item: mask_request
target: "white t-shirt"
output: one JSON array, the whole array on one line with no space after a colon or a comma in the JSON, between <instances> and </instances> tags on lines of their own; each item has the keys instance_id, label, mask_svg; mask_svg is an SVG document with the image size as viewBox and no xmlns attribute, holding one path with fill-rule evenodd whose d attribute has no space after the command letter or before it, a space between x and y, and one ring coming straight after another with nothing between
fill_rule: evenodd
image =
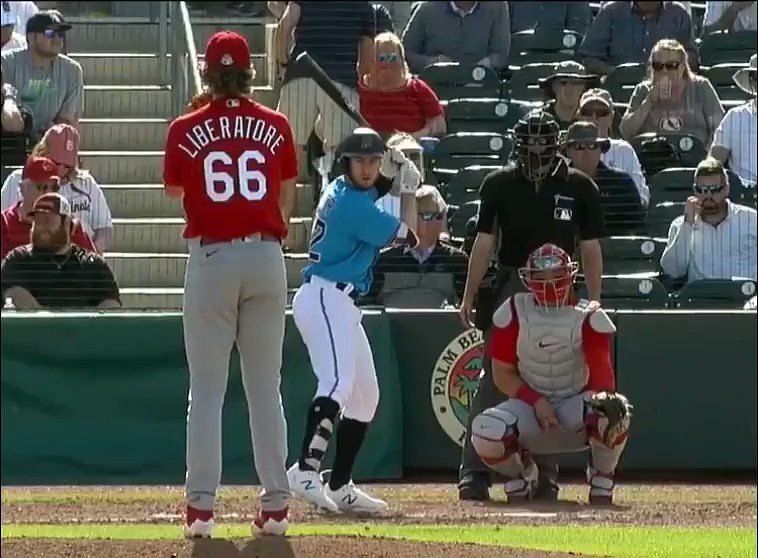
<instances>
[{"instance_id":1,"label":"white t-shirt","mask_svg":"<svg viewBox=\"0 0 758 558\"><path fill-rule=\"evenodd\" d=\"M14 31L12 34L11 38L6 44L2 46L2 51L18 50L27 48L27 43L25 37Z\"/></svg>"},{"instance_id":2,"label":"white t-shirt","mask_svg":"<svg viewBox=\"0 0 758 558\"><path fill-rule=\"evenodd\" d=\"M15 31L25 37L26 31L26 26L29 19L39 11L39 10L33 1L10 1L9 3L11 11L15 12L16 16L16 22Z\"/></svg>"},{"instance_id":3,"label":"white t-shirt","mask_svg":"<svg viewBox=\"0 0 758 558\"><path fill-rule=\"evenodd\" d=\"M79 176L72 181L61 186L60 193L71 203L73 216L80 220L87 233L94 238L94 231L105 228L113 227L111 213L102 190L89 172L85 171L79 171ZM17 169L8 176L2 187L1 198L2 211L13 206L21 199L19 185L21 180L22 170Z\"/></svg>"},{"instance_id":4,"label":"white t-shirt","mask_svg":"<svg viewBox=\"0 0 758 558\"><path fill-rule=\"evenodd\" d=\"M637 155L632 146L626 140L620 139L610 139L611 145L609 150L601 156L601 161L609 167L626 173L632 178L639 192L643 206L647 207L650 199L649 187L648 187Z\"/></svg>"},{"instance_id":5,"label":"white t-shirt","mask_svg":"<svg viewBox=\"0 0 758 558\"><path fill-rule=\"evenodd\" d=\"M756 30L757 10L755 1L751 6L741 11L736 18L732 27L732 31ZM712 25L720 19L727 7L734 2L718 0L720 1L707 1L706 3L703 26Z\"/></svg>"},{"instance_id":6,"label":"white t-shirt","mask_svg":"<svg viewBox=\"0 0 758 558\"><path fill-rule=\"evenodd\" d=\"M729 159L730 167L742 180L755 184L757 179L757 169L758 165L756 152L758 148L757 141L757 123L756 100L754 99L749 102L730 109L714 133L713 145L725 148L730 151Z\"/></svg>"}]
</instances>

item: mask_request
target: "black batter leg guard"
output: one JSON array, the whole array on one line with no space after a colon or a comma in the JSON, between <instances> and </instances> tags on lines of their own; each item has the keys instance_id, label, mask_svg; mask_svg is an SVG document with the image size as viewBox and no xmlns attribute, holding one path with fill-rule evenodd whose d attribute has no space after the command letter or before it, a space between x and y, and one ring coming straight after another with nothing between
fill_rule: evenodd
<instances>
[{"instance_id":1,"label":"black batter leg guard","mask_svg":"<svg viewBox=\"0 0 758 558\"><path fill-rule=\"evenodd\" d=\"M340 410L339 404L332 399L325 397L317 397L309 409L299 464L300 470L312 470L319 471L321 463L331 438L335 422Z\"/></svg>"},{"instance_id":2,"label":"black batter leg guard","mask_svg":"<svg viewBox=\"0 0 758 558\"><path fill-rule=\"evenodd\" d=\"M369 423L359 421L343 417L338 427L337 434L337 445L335 457L329 482L329 486L333 491L349 483L352 477L352 472L355 460L365 438Z\"/></svg>"}]
</instances>

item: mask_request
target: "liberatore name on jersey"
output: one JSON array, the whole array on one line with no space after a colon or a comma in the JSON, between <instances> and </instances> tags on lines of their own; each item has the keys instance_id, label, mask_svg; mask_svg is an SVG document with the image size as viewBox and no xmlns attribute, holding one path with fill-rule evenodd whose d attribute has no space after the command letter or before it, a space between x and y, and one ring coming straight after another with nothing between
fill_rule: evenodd
<instances>
[{"instance_id":1,"label":"liberatore name on jersey","mask_svg":"<svg viewBox=\"0 0 758 558\"><path fill-rule=\"evenodd\" d=\"M183 189L183 202L187 223L184 233L185 238L209 237L218 240L228 240L258 233L283 239L288 232L279 205L281 182L296 178L297 168L294 142L288 120L284 115L246 98L218 98L199 109L175 119L169 127L166 144L164 166L164 184Z\"/></svg>"}]
</instances>

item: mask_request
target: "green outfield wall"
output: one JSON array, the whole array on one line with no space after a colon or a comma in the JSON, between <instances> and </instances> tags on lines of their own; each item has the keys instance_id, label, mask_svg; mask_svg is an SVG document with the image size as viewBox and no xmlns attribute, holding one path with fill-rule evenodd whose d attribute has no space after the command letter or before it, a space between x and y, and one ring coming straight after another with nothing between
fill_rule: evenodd
<instances>
[{"instance_id":1,"label":"green outfield wall","mask_svg":"<svg viewBox=\"0 0 758 558\"><path fill-rule=\"evenodd\" d=\"M31 315L2 315L2 484L84 484L179 483L183 482L187 377L180 316L176 314L109 314ZM620 388L636 406L632 435L623 463L625 468L690 469L715 468L756 469L756 313L621 312L614 316L619 331L614 348ZM481 334L475 330L463 331L454 311L365 311L364 323L372 345L382 393L378 413L357 464L357 479L400 479L404 468L457 469L463 427L481 363ZM239 373L238 358L233 355L224 415L224 483L255 483L247 414ZM290 456L299 449L307 406L316 388L304 345L288 315L282 387L287 417Z\"/></svg>"}]
</instances>

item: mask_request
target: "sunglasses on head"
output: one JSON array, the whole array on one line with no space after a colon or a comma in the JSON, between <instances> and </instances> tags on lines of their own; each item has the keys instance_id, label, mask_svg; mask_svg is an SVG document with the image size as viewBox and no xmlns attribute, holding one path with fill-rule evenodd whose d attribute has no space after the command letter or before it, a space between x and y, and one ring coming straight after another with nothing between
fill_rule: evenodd
<instances>
[{"instance_id":1,"label":"sunglasses on head","mask_svg":"<svg viewBox=\"0 0 758 558\"><path fill-rule=\"evenodd\" d=\"M57 184L52 184L38 183L34 185L38 192L58 192L61 187Z\"/></svg>"},{"instance_id":2,"label":"sunglasses on head","mask_svg":"<svg viewBox=\"0 0 758 558\"><path fill-rule=\"evenodd\" d=\"M393 53L389 54L378 54L376 57L377 61L382 62L388 62L392 63L397 62L399 57L396 53Z\"/></svg>"},{"instance_id":3,"label":"sunglasses on head","mask_svg":"<svg viewBox=\"0 0 758 558\"><path fill-rule=\"evenodd\" d=\"M50 39L54 38L56 36L63 38L65 37L66 31L62 29L54 29L48 28L43 31L42 34L45 38Z\"/></svg>"},{"instance_id":4,"label":"sunglasses on head","mask_svg":"<svg viewBox=\"0 0 758 558\"><path fill-rule=\"evenodd\" d=\"M418 214L422 221L428 222L434 220L442 220L444 214L441 212L422 212Z\"/></svg>"},{"instance_id":5,"label":"sunglasses on head","mask_svg":"<svg viewBox=\"0 0 758 558\"><path fill-rule=\"evenodd\" d=\"M590 117L595 116L601 118L606 117L610 115L610 110L606 108L584 108L580 109L581 116Z\"/></svg>"},{"instance_id":6,"label":"sunglasses on head","mask_svg":"<svg viewBox=\"0 0 758 558\"><path fill-rule=\"evenodd\" d=\"M694 184L693 189L696 194L707 195L707 194L714 195L721 192L724 188L724 184L718 185L702 185Z\"/></svg>"},{"instance_id":7,"label":"sunglasses on head","mask_svg":"<svg viewBox=\"0 0 758 558\"><path fill-rule=\"evenodd\" d=\"M661 71L665 68L667 70L674 70L678 69L681 64L677 61L671 61L663 63L659 62L652 62L652 66L655 71Z\"/></svg>"}]
</instances>

